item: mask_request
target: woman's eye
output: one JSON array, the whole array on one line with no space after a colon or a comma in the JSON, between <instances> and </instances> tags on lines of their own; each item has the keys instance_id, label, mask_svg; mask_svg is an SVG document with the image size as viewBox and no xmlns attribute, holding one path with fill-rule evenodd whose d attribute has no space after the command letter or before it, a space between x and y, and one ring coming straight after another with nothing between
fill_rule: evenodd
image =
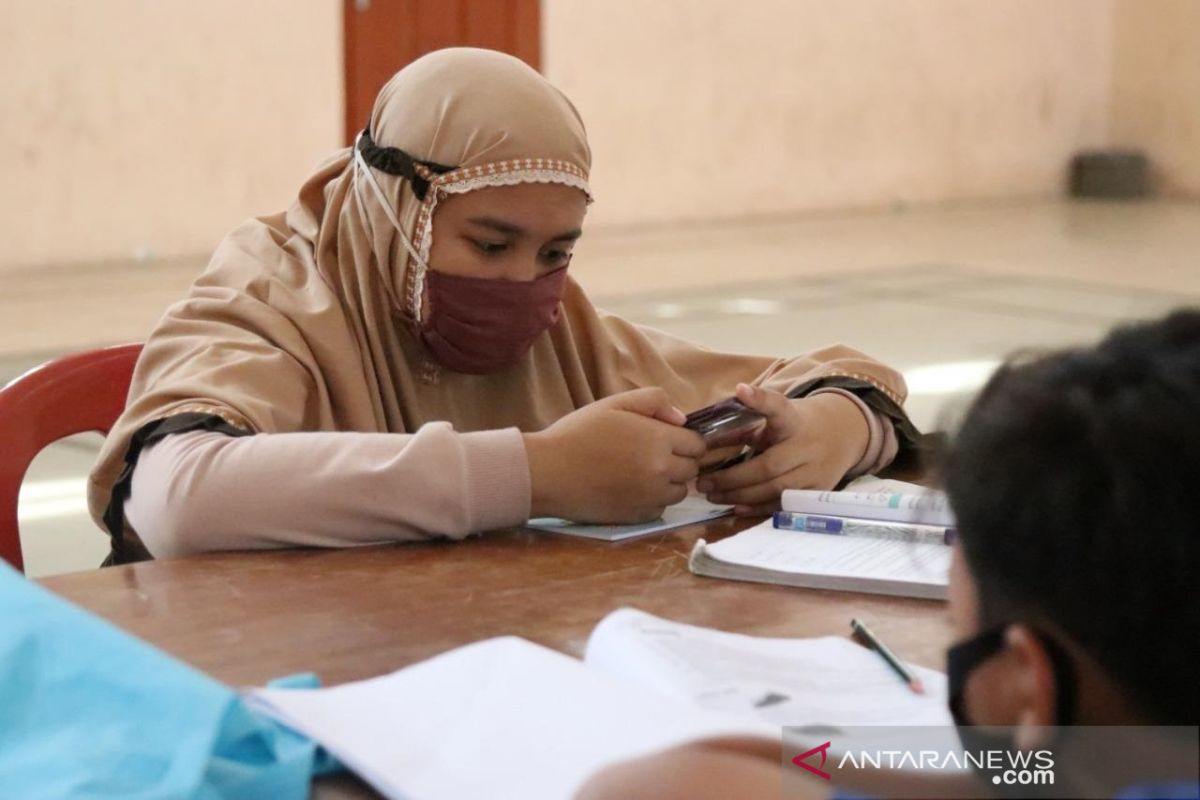
<instances>
[{"instance_id":1,"label":"woman's eye","mask_svg":"<svg viewBox=\"0 0 1200 800\"><path fill-rule=\"evenodd\" d=\"M507 243L501 243L478 240L474 240L475 247L485 254L497 254L503 252L507 247Z\"/></svg>"},{"instance_id":2,"label":"woman's eye","mask_svg":"<svg viewBox=\"0 0 1200 800\"><path fill-rule=\"evenodd\" d=\"M541 258L544 263L555 268L565 266L569 263L572 257L572 252L561 250L554 250L542 253Z\"/></svg>"}]
</instances>

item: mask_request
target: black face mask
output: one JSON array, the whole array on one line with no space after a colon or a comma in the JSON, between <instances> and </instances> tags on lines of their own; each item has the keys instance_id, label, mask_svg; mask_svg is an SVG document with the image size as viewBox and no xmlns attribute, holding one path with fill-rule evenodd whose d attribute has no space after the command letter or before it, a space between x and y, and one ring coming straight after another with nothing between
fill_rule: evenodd
<instances>
[{"instance_id":1,"label":"black face mask","mask_svg":"<svg viewBox=\"0 0 1200 800\"><path fill-rule=\"evenodd\" d=\"M971 721L965 707L965 693L970 674L981 664L993 657L1002 649L1008 624L1004 623L986 630L949 648L947 652L947 675L949 698L949 707L964 749L968 751L1002 750L1013 751L1017 749L1011 736L994 733L987 727L976 727ZM1076 688L1075 670L1065 651L1046 635L1035 634L1049 655L1055 679L1056 699L1056 726L1073 725ZM1027 792L1032 787L1018 787Z\"/></svg>"},{"instance_id":2,"label":"black face mask","mask_svg":"<svg viewBox=\"0 0 1200 800\"><path fill-rule=\"evenodd\" d=\"M1008 623L1004 623L986 630L949 648L947 652L947 672L950 712L957 726L972 726L965 708L965 690L971 672L1002 649ZM1034 633L1050 657L1055 678L1056 696L1056 725L1063 726L1074 724L1076 681L1075 671L1071 661L1064 650L1050 638L1042 634Z\"/></svg>"}]
</instances>

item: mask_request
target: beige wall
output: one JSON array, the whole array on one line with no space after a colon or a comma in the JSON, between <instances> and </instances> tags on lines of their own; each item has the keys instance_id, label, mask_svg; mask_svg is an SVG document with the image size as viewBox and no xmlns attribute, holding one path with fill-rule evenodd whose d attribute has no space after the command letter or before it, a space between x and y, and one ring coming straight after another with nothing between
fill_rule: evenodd
<instances>
[{"instance_id":1,"label":"beige wall","mask_svg":"<svg viewBox=\"0 0 1200 800\"><path fill-rule=\"evenodd\" d=\"M1165 194L1200 196L1200 3L1196 0L1117 0L1115 15L1115 61L1112 140L1116 145L1145 147L1151 157L1156 179Z\"/></svg>"},{"instance_id":2,"label":"beige wall","mask_svg":"<svg viewBox=\"0 0 1200 800\"><path fill-rule=\"evenodd\" d=\"M811 210L945 200L1055 194L1063 186L1065 164L1073 149L1107 144L1112 50L1112 3L1095 0L787 0L604 0L544 0L545 71L578 105L590 132L594 158L595 222L632 223L790 213Z\"/></svg>"},{"instance_id":3,"label":"beige wall","mask_svg":"<svg viewBox=\"0 0 1200 800\"><path fill-rule=\"evenodd\" d=\"M1122 144L1149 148L1169 190L1200 196L1200 0L602 0L542 0L545 72L577 103L588 125L595 155L593 224L626 225L1059 193L1068 156L1077 148ZM228 229L246 216L281 209L317 159L341 143L341 4L336 0L209 0L2 0L6 19L0 36L0 269L50 263L126 259L147 251L162 256L205 254Z\"/></svg>"},{"instance_id":4,"label":"beige wall","mask_svg":"<svg viewBox=\"0 0 1200 800\"><path fill-rule=\"evenodd\" d=\"M43 263L120 259L149 251L166 256L206 252L232 226L248 215L282 209L316 160L339 144L342 108L341 5L337 0L205 0L3 0L5 22L0 28L0 234L0 268Z\"/></svg>"}]
</instances>

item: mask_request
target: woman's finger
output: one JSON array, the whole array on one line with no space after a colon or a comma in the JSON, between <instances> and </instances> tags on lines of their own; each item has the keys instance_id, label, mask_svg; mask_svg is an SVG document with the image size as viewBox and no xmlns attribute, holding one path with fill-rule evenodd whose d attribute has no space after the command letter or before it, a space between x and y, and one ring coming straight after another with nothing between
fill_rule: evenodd
<instances>
[{"instance_id":1,"label":"woman's finger","mask_svg":"<svg viewBox=\"0 0 1200 800\"><path fill-rule=\"evenodd\" d=\"M727 492L763 483L776 476L772 471L773 461L766 459L766 452L742 463L707 474L697 484L697 490L705 494Z\"/></svg>"},{"instance_id":2,"label":"woman's finger","mask_svg":"<svg viewBox=\"0 0 1200 800\"><path fill-rule=\"evenodd\" d=\"M765 450L756 456L740 464L705 475L697 485L698 490L704 493L715 492L726 492L767 482L803 466L811 457L806 444L792 441L784 441Z\"/></svg>"},{"instance_id":3,"label":"woman's finger","mask_svg":"<svg viewBox=\"0 0 1200 800\"><path fill-rule=\"evenodd\" d=\"M769 515L780 509L779 501L771 502L753 505L736 505L733 510L734 516L743 517Z\"/></svg>"},{"instance_id":4,"label":"woman's finger","mask_svg":"<svg viewBox=\"0 0 1200 800\"><path fill-rule=\"evenodd\" d=\"M740 505L755 506L768 503L778 503L781 491L777 478L770 481L729 491L709 494L706 499L713 503L723 505Z\"/></svg>"},{"instance_id":5,"label":"woman's finger","mask_svg":"<svg viewBox=\"0 0 1200 800\"><path fill-rule=\"evenodd\" d=\"M767 422L765 429L774 441L780 441L794 435L799 429L798 415L790 400L780 392L742 383L737 385L736 398L746 406L764 415Z\"/></svg>"}]
</instances>

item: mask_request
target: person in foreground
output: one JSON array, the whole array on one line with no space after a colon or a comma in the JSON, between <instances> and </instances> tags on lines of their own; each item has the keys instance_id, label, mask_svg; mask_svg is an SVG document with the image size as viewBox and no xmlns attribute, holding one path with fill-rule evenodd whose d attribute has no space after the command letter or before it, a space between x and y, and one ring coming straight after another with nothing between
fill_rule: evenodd
<instances>
[{"instance_id":1,"label":"person in foreground","mask_svg":"<svg viewBox=\"0 0 1200 800\"><path fill-rule=\"evenodd\" d=\"M1190 745L1123 727L1139 751L1091 749L1088 770L1073 769L1070 759L1056 762L1055 796L1157 798L1197 797L1195 731L1200 719L1195 659L1200 631L1197 572L1195 480L1200 468L1200 310L1116 329L1098 346L1013 361L1000 369L971 406L943 461L943 480L960 529L951 574L949 610L956 639L947 659L951 711L965 743L1031 750L1061 742L1046 726L1187 726ZM615 766L593 778L578 796L585 800L651 798L779 798L782 756L778 742L708 741ZM917 783L877 770L848 790L880 796L932 796L936 783ZM1051 788L1013 786L1009 795L1028 796ZM830 786L815 779L802 784L817 797ZM990 780L964 796L984 797L993 788ZM1144 777L1138 786L1121 781L1131 768Z\"/></svg>"},{"instance_id":2,"label":"person in foreground","mask_svg":"<svg viewBox=\"0 0 1200 800\"><path fill-rule=\"evenodd\" d=\"M515 58L483 49L453 49L434 52L404 68L384 87L357 142L321 163L286 212L250 220L228 235L186 297L167 310L139 358L125 411L108 437L88 484L91 512L113 537L113 562L214 550L306 545L336 546L466 535L548 515L600 523L646 521L684 497L702 465L719 456L683 424L685 414L734 394L767 417L753 442L760 457L706 476L698 489L746 514L774 509L783 488L830 488L849 477L884 467L916 436L902 409L906 389L898 373L849 348L834 345L791 360L717 353L624 321L593 307L567 271L589 202L590 153L582 122L571 103L539 74Z\"/></svg>"}]
</instances>

